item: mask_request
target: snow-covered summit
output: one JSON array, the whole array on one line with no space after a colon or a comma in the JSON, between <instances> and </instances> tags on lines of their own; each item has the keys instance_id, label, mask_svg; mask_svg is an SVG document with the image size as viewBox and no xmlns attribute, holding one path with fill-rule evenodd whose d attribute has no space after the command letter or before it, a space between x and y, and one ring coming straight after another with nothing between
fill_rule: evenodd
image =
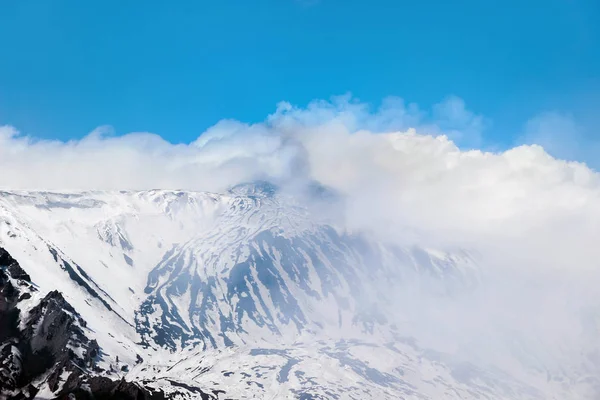
<instances>
[{"instance_id":1,"label":"snow-covered summit","mask_svg":"<svg viewBox=\"0 0 600 400\"><path fill-rule=\"evenodd\" d=\"M333 325L343 330L353 327L360 331L366 328L355 322L360 296L367 295L369 289L359 282L375 281L378 275L388 278L422 269L437 274L450 274L457 278L473 265L468 256L435 255L420 249L387 248L357 235L350 235L315 220L309 210L287 201L285 196L275 196L279 188L267 182L237 185L224 194L165 190L64 193L38 192L3 192L0 197L1 240L11 252L28 260L33 280L51 290L57 287L77 303L87 304L95 315L96 302L126 324L138 327L136 334L151 335L163 345L181 346L183 341L198 339L214 347L273 335L284 336L284 330L295 336L305 330ZM167 328L169 340L153 331Z\"/></svg>"},{"instance_id":2,"label":"snow-covered summit","mask_svg":"<svg viewBox=\"0 0 600 400\"><path fill-rule=\"evenodd\" d=\"M184 380L215 389L221 380L229 381L231 398L253 398L245 393L264 398L297 398L303 394L324 398L394 398L412 393L411 398L440 398L438 385L421 386L426 375L454 388L454 398L476 397L510 381L508 377L490 379L490 383L476 389L452 375L452 366L436 366L438 356L425 355L411 340L402 339L404 333L397 325L397 292L408 282L425 282L444 293L476 284L480 272L468 251L447 252L381 243L361 233L349 233L314 210L326 204L338 209L343 205L340 196L314 183L305 188L280 188L266 181L238 185L222 194L171 190L60 192L0 191L0 245L16 258L43 294L58 289L86 322L106 357L101 360L106 371L115 360L132 367L129 378L143 380L158 374L176 382L175 370ZM323 376L314 376L313 368L329 371ZM499 391L496 398L519 398Z\"/></svg>"}]
</instances>

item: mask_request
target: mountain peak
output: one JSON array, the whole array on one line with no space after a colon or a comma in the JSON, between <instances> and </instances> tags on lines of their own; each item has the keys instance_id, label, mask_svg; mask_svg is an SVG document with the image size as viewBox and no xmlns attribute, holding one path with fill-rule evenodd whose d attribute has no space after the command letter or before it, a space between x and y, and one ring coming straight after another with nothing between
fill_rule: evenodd
<instances>
[{"instance_id":1,"label":"mountain peak","mask_svg":"<svg viewBox=\"0 0 600 400\"><path fill-rule=\"evenodd\" d=\"M279 192L279 187L271 182L263 180L255 180L257 181L246 182L238 184L234 186L229 189L229 193L237 196L260 197L272 197Z\"/></svg>"}]
</instances>

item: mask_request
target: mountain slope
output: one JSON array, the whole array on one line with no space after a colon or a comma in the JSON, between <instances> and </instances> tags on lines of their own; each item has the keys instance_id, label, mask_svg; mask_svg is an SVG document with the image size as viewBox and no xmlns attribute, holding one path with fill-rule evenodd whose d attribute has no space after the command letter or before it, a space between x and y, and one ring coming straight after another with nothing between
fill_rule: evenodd
<instances>
[{"instance_id":1,"label":"mountain slope","mask_svg":"<svg viewBox=\"0 0 600 400\"><path fill-rule=\"evenodd\" d=\"M0 398L14 399L43 398L67 398L94 399L109 398L134 399L166 399L164 391L146 388L142 385L122 380L114 380L101 375L113 371L105 371L97 365L103 355L96 341L87 337L94 334L74 308L55 290L43 296L36 288L29 276L6 250L0 247ZM179 390L176 395L191 398L197 397L188 391ZM210 399L215 397L195 389L203 398Z\"/></svg>"},{"instance_id":2,"label":"mountain slope","mask_svg":"<svg viewBox=\"0 0 600 400\"><path fill-rule=\"evenodd\" d=\"M428 350L408 336L414 333L400 316L412 311L409 303L399 311L397 295L414 286L441 298L465 291L478 283L480 273L473 258L465 251L445 252L376 242L367 235L336 229L336 197L319 188L294 198L265 182L240 185L223 194L157 190L145 191L47 193L43 192L0 192L0 245L16 257L42 295L57 290L86 322L89 338L97 341L102 357L95 361L103 376L113 379L125 378L173 397L182 391L200 396L201 389L219 398L458 398L557 398L571 389L560 382L545 382L543 372L523 375L520 367L508 373L438 351Z\"/></svg>"},{"instance_id":3,"label":"mountain slope","mask_svg":"<svg viewBox=\"0 0 600 400\"><path fill-rule=\"evenodd\" d=\"M164 191L72 194L32 193L4 193L0 202L3 217L2 232L7 249L27 260L34 281L47 282L47 290L58 289L89 310L80 310L89 319L99 318L108 320L130 335L139 332L160 344L175 348L193 337L211 348L263 337L296 335L305 330L329 329L367 331L375 328L370 314L386 302L379 283L386 280L390 285L422 272L443 280L446 286L453 281L474 280L475 265L467 254L435 254L417 248L403 249L383 246L358 235L349 235L313 220L308 211L275 194L273 187L252 187L254 191L239 187L224 195ZM156 329L170 333L162 337ZM136 342L135 335L125 338Z\"/></svg>"}]
</instances>

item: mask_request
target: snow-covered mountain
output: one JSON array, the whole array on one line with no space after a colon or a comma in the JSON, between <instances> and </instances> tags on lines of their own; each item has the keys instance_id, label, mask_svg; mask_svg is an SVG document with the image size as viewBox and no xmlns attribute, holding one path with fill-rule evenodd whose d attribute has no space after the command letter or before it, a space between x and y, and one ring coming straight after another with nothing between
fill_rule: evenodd
<instances>
[{"instance_id":1,"label":"snow-covered mountain","mask_svg":"<svg viewBox=\"0 0 600 400\"><path fill-rule=\"evenodd\" d=\"M56 291L85 324L85 340L99 345L90 374L133 382L175 397L206 398L394 399L537 398L575 398L570 386L541 373L524 376L474 364L442 352L421 347L418 338L408 337L406 330L399 326L397 293L410 282L411 287L421 284L437 296L451 296L455 291L468 290L479 282L478 264L468 252L458 250L450 252L414 247L402 247L377 241L362 233L345 231L336 224L336 196L317 186L294 197L265 182L239 185L222 194L162 190L105 192L0 192L0 244L20 265L37 294L18 306L21 325L28 323L30 309L47 294ZM61 372L51 388L46 377L32 383L50 398L69 380L69 372Z\"/></svg>"}]
</instances>

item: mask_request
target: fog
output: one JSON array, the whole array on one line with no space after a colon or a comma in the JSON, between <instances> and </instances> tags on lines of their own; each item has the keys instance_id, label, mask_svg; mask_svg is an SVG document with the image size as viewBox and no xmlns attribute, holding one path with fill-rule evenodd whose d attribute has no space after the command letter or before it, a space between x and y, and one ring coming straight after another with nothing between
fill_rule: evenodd
<instances>
[{"instance_id":1,"label":"fog","mask_svg":"<svg viewBox=\"0 0 600 400\"><path fill-rule=\"evenodd\" d=\"M480 286L447 296L431 295L426 283L419 287L406 287L392 296L402 307L395 319L427 346L463 355L468 359L516 370L531 368L553 375L561 373L575 381L584 374L600 373L600 245L600 174L582 163L552 158L540 144L518 145L494 151L492 146L486 147L483 133L488 120L467 110L461 99L451 98L427 111L397 99L388 99L377 111L344 96L331 102L317 101L301 109L283 102L263 123L251 124L230 120L219 122L189 144L173 144L150 132L116 136L104 126L81 139L67 142L37 140L21 134L13 127L0 127L0 187L8 189L60 190L147 189L157 188L221 191L237 183L263 178L290 188L314 180L340 194L345 200L341 228L353 232L363 232L390 244L450 250L460 248L473 253L481 269ZM552 146L552 135L543 133L544 127L556 129L556 125L541 121L538 115L531 122L544 146Z\"/></svg>"}]
</instances>

